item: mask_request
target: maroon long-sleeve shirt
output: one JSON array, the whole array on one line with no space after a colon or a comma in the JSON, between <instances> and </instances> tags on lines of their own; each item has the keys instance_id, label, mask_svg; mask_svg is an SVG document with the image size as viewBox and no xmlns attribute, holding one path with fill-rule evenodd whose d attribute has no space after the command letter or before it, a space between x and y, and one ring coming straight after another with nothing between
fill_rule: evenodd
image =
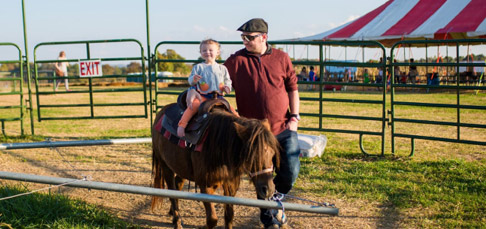
<instances>
[{"instance_id":1,"label":"maroon long-sleeve shirt","mask_svg":"<svg viewBox=\"0 0 486 229\"><path fill-rule=\"evenodd\" d=\"M289 98L288 93L297 89L297 78L290 59L286 53L268 46L267 51L262 55L258 55L250 53L245 49L241 49L227 59L224 64L228 70L232 81L232 85L235 91L238 111L241 116L249 118L264 119L268 119L271 125L273 134L277 135L285 129L285 125L289 117Z\"/></svg>"}]
</instances>

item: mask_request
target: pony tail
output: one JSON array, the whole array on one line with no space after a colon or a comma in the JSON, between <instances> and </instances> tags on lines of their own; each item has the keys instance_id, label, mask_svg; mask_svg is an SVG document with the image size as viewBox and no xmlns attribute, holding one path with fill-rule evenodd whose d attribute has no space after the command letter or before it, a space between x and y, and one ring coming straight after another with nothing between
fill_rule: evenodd
<instances>
[{"instance_id":1,"label":"pony tail","mask_svg":"<svg viewBox=\"0 0 486 229\"><path fill-rule=\"evenodd\" d=\"M165 180L162 173L162 169L160 164L161 162L160 161L156 155L155 151L153 148L152 161L152 179L153 181L151 186L155 188L164 189L165 189ZM158 196L152 196L151 206L151 210L152 212L155 208L159 208L161 206L163 198Z\"/></svg>"}]
</instances>

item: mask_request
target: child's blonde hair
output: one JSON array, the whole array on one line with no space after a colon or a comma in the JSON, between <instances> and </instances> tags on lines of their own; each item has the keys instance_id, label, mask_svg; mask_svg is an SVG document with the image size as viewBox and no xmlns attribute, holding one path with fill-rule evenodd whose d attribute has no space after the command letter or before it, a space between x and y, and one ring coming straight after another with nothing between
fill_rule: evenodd
<instances>
[{"instance_id":1,"label":"child's blonde hair","mask_svg":"<svg viewBox=\"0 0 486 229\"><path fill-rule=\"evenodd\" d=\"M201 40L200 47L201 50L202 46L202 45L209 44L216 44L219 50L221 47L220 43L213 39L209 38L210 39L206 39L202 41Z\"/></svg>"}]
</instances>

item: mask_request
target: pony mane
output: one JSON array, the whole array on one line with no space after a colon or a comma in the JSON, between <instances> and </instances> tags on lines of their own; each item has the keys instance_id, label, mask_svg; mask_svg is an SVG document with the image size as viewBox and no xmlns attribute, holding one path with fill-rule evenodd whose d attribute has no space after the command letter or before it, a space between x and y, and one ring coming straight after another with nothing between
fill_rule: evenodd
<instances>
[{"instance_id":1,"label":"pony mane","mask_svg":"<svg viewBox=\"0 0 486 229\"><path fill-rule=\"evenodd\" d=\"M205 172L208 183L218 180L238 177L242 174L251 171L260 171L264 169L264 160L266 147L275 152L278 160L279 151L279 146L278 142L271 132L262 123L262 121L254 119L241 118L224 111L217 110L212 112L209 119L208 134L206 138L206 142L203 147L202 152L204 162L207 166ZM235 127L235 122L247 128L242 139L238 134Z\"/></svg>"}]
</instances>

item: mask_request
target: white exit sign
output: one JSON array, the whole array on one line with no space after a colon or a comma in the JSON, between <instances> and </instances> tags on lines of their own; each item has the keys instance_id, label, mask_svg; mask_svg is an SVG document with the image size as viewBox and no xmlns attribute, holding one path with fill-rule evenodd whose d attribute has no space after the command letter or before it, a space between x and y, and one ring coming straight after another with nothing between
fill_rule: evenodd
<instances>
[{"instance_id":1,"label":"white exit sign","mask_svg":"<svg viewBox=\"0 0 486 229\"><path fill-rule=\"evenodd\" d=\"M95 77L102 76L102 67L101 60L91 60L81 61L80 59L79 64L79 69L80 77Z\"/></svg>"}]
</instances>

